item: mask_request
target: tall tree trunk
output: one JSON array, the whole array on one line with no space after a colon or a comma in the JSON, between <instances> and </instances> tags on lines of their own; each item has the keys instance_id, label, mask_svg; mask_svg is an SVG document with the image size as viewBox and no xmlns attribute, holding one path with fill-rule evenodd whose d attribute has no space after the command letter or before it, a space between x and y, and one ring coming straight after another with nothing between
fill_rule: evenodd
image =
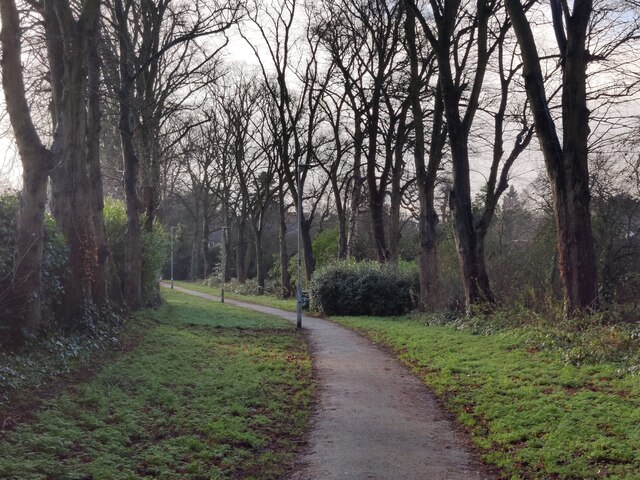
<instances>
[{"instance_id":1,"label":"tall tree trunk","mask_svg":"<svg viewBox=\"0 0 640 480\"><path fill-rule=\"evenodd\" d=\"M100 56L98 51L99 39L99 19L97 15L92 26L91 25L88 37L88 92L89 96L88 107L88 143L87 148L88 170L90 188L91 202L93 213L94 229L98 251L97 264L93 280L92 294L95 304L100 307L105 304L107 297L107 262L109 255L109 249L104 222L103 211L104 207L103 186L100 157L101 120L102 116L100 100L101 76Z\"/></svg>"},{"instance_id":2,"label":"tall tree trunk","mask_svg":"<svg viewBox=\"0 0 640 480\"><path fill-rule=\"evenodd\" d=\"M87 101L89 97L87 72L92 69L88 66L90 45L95 39L95 23L99 10L100 2L95 0L76 22L70 4L62 2L54 3L53 7L45 6L45 16L55 15L55 19L49 18L44 21L48 36L60 35L60 39L55 39L56 45L63 45L63 54L54 58L63 60L62 66L52 65L52 70L63 69L62 91L55 94L60 100L56 109L56 121L61 140L61 147L57 156L58 162L51 175L52 211L69 244L70 254L69 262L70 273L65 280L61 315L70 326L79 321L87 305L93 301L94 281L99 270L99 247L95 227L99 222L90 190L91 180L89 174L90 162L98 159L87 159L88 152L98 150L95 145L91 146L88 135L99 133L99 125L90 125L88 120ZM83 9L90 5L85 3ZM99 117L92 120L99 121Z\"/></svg>"},{"instance_id":3,"label":"tall tree trunk","mask_svg":"<svg viewBox=\"0 0 640 480\"><path fill-rule=\"evenodd\" d=\"M266 272L264 270L264 252L262 242L262 225L255 225L254 228L255 248L256 262L256 269L258 288L260 294L264 293Z\"/></svg>"},{"instance_id":4,"label":"tall tree trunk","mask_svg":"<svg viewBox=\"0 0 640 480\"><path fill-rule=\"evenodd\" d=\"M447 120L453 167L453 188L450 194L449 201L453 214L454 235L458 257L461 269L461 274L465 303L468 310L472 305L485 304L490 304L494 301L486 275L482 274L478 257L477 235L474 226L474 221L471 204L468 150L468 139L460 124L455 125L459 116L448 114ZM445 94L445 111L447 103Z\"/></svg>"},{"instance_id":5,"label":"tall tree trunk","mask_svg":"<svg viewBox=\"0 0 640 480\"><path fill-rule=\"evenodd\" d=\"M336 206L336 213L338 220L339 235L338 238L338 259L347 259L347 220L344 206L342 202L341 194L337 179L332 175L331 182L331 186Z\"/></svg>"},{"instance_id":6,"label":"tall tree trunk","mask_svg":"<svg viewBox=\"0 0 640 480\"><path fill-rule=\"evenodd\" d=\"M401 235L401 221L400 217L402 197L403 193L401 181L404 170L404 161L403 156L406 139L406 118L409 106L407 102L402 108L399 118L396 134L396 141L392 151L387 154L393 155L393 162L391 183L390 206L389 248L390 261L394 263L398 263Z\"/></svg>"},{"instance_id":7,"label":"tall tree trunk","mask_svg":"<svg viewBox=\"0 0 640 480\"><path fill-rule=\"evenodd\" d=\"M377 78L374 81L374 89L372 95L372 102L371 113L369 117L368 147L366 176L371 224L371 238L374 255L377 260L382 263L388 261L389 257L389 252L386 244L384 222L384 207L385 189L383 185L379 190L377 179L377 142L381 94L382 90L381 80Z\"/></svg>"},{"instance_id":8,"label":"tall tree trunk","mask_svg":"<svg viewBox=\"0 0 640 480\"><path fill-rule=\"evenodd\" d=\"M315 270L315 266L316 262L313 253L311 233L311 223L303 217L301 224L301 237L304 256L305 273L305 277L308 283L309 282Z\"/></svg>"},{"instance_id":9,"label":"tall tree trunk","mask_svg":"<svg viewBox=\"0 0 640 480\"><path fill-rule=\"evenodd\" d=\"M490 293L492 293L490 287L490 282L486 266L485 245L485 241L487 233L487 230L478 231L476 228L475 260L476 258L479 284L487 287L480 287L485 289ZM489 300L490 304L496 300L491 296Z\"/></svg>"},{"instance_id":10,"label":"tall tree trunk","mask_svg":"<svg viewBox=\"0 0 640 480\"><path fill-rule=\"evenodd\" d=\"M28 152L21 148L21 155L23 167L23 186L17 222L16 253L13 274L13 283L12 296L18 307L17 315L10 318L12 335L18 339L24 333L30 333L37 329L42 323L42 273L44 238L44 218L48 177L46 168L41 168L47 155L37 151Z\"/></svg>"},{"instance_id":11,"label":"tall tree trunk","mask_svg":"<svg viewBox=\"0 0 640 480\"><path fill-rule=\"evenodd\" d=\"M489 56L487 48L487 34L490 9L484 0L479 0L477 10L476 34L477 54L473 84L464 117L461 117L460 105L461 91L458 77L454 74L450 60L450 51L460 2L445 3L438 22L438 39L430 39L436 51L439 70L439 76L452 160L453 186L449 196L449 204L453 214L453 223L456 248L459 261L466 307L468 311L473 305L493 303L493 296L488 283L481 274L477 257L477 241L472 210L470 179L469 148L468 142L471 125L478 108L479 97L485 74ZM419 17L425 29L429 28L423 17ZM416 13L416 8L411 8Z\"/></svg>"},{"instance_id":12,"label":"tall tree trunk","mask_svg":"<svg viewBox=\"0 0 640 480\"><path fill-rule=\"evenodd\" d=\"M243 214L238 220L237 225L237 230L236 261L236 274L237 278L240 283L244 283L248 280L247 267L247 252L246 225L247 219Z\"/></svg>"},{"instance_id":13,"label":"tall tree trunk","mask_svg":"<svg viewBox=\"0 0 640 480\"><path fill-rule=\"evenodd\" d=\"M581 0L574 2L572 18L568 22L568 32L566 50L563 55L564 64L563 73L562 108L563 130L563 152L565 175L557 175L555 182L557 224L559 235L560 267L566 290L566 309L569 314L579 311L592 310L598 308L597 261L591 223L588 159L589 114L586 97L586 71L587 67L586 34L592 9L592 0Z\"/></svg>"},{"instance_id":14,"label":"tall tree trunk","mask_svg":"<svg viewBox=\"0 0 640 480\"><path fill-rule=\"evenodd\" d=\"M578 0L573 3L573 14L566 21L566 39L564 35L563 15L561 10L555 10L554 19L559 48L563 64L562 107L563 133L563 145L559 140L555 124L550 114L538 52L532 30L519 0L507 0L506 4L521 51L525 86L535 122L535 128L543 153L548 174L551 182L558 239L558 258L564 289L566 314L572 316L598 307L597 262L591 224L587 142L589 133L589 113L586 100L586 68L587 64L586 35L593 7L591 0Z\"/></svg>"},{"instance_id":15,"label":"tall tree trunk","mask_svg":"<svg viewBox=\"0 0 640 480\"><path fill-rule=\"evenodd\" d=\"M419 240L420 244L419 255L420 298L419 303L420 309L425 310L436 305L439 300L439 280L436 227L438 222L438 216L435 209L435 187L437 172L441 162L445 138L443 127L443 112L442 89L438 86L435 96L428 166L425 157L425 141L424 114L420 97L421 87L419 74L418 55L415 32L415 14L411 6L407 4L405 20L405 31L410 64L410 72L409 95L414 123L415 146L414 151L414 159L419 200Z\"/></svg>"},{"instance_id":16,"label":"tall tree trunk","mask_svg":"<svg viewBox=\"0 0 640 480\"><path fill-rule=\"evenodd\" d=\"M138 158L134 150L129 120L129 106L123 107L123 103L127 103L126 99L121 105L120 129L123 148L124 178L126 210L127 217L124 246L123 291L123 297L128 307L134 310L138 309L142 306L141 289L141 279L142 265L141 261L142 245L140 213L140 205L137 190L138 169L139 165Z\"/></svg>"},{"instance_id":17,"label":"tall tree trunk","mask_svg":"<svg viewBox=\"0 0 640 480\"><path fill-rule=\"evenodd\" d=\"M48 176L54 161L52 153L44 147L31 119L22 72L20 17L14 0L0 1L0 17L2 21L0 40L2 47L2 82L7 110L23 166L23 186L17 222L17 232L12 295L21 313L8 319L1 319L10 326L12 340L20 341L24 333L29 333L41 325L43 319L42 312L42 269L44 238L44 217Z\"/></svg>"},{"instance_id":18,"label":"tall tree trunk","mask_svg":"<svg viewBox=\"0 0 640 480\"><path fill-rule=\"evenodd\" d=\"M209 249L209 237L210 233L209 228L209 222L207 217L206 208L203 208L202 237L203 259L203 279L208 278L210 269L209 262L209 258L210 254Z\"/></svg>"},{"instance_id":19,"label":"tall tree trunk","mask_svg":"<svg viewBox=\"0 0 640 480\"><path fill-rule=\"evenodd\" d=\"M141 142L145 157L142 163L142 169L140 178L141 182L141 206L144 213L144 230L150 233L153 229L153 224L155 220L159 203L160 165L159 155L160 149L158 144L160 136L160 128L157 118L150 117L145 110L141 127ZM138 92L148 98L154 95L152 91L147 88L145 93Z\"/></svg>"},{"instance_id":20,"label":"tall tree trunk","mask_svg":"<svg viewBox=\"0 0 640 480\"><path fill-rule=\"evenodd\" d=\"M360 208L362 201L362 193L363 181L361 171L364 134L361 124L361 114L356 111L354 121L355 125L354 140L354 160L352 180L352 189L350 206L348 235L347 244L347 258L354 258L358 231L358 219Z\"/></svg>"},{"instance_id":21,"label":"tall tree trunk","mask_svg":"<svg viewBox=\"0 0 640 480\"><path fill-rule=\"evenodd\" d=\"M141 260L142 244L140 214L140 201L137 193L139 170L139 160L134 147L133 129L131 124L132 114L134 78L131 60L133 54L130 50L127 27L127 19L121 0L115 0L114 4L117 21L117 25L119 48L119 73L120 77L119 106L120 111L119 128L122 147L124 170L124 184L127 219L124 247L123 292L123 297L128 307L134 310L138 309L142 306L141 289L141 277L142 267Z\"/></svg>"},{"instance_id":22,"label":"tall tree trunk","mask_svg":"<svg viewBox=\"0 0 640 480\"><path fill-rule=\"evenodd\" d=\"M399 257L401 234L401 220L400 218L401 202L402 195L400 181L392 177L392 190L390 196L390 214L389 237L389 261L395 264L399 261Z\"/></svg>"},{"instance_id":23,"label":"tall tree trunk","mask_svg":"<svg viewBox=\"0 0 640 480\"><path fill-rule=\"evenodd\" d=\"M280 184L278 195L279 219L279 251L280 273L281 294L283 298L289 298L291 295L291 280L288 268L289 257L287 251L287 238L286 211L283 184Z\"/></svg>"},{"instance_id":24,"label":"tall tree trunk","mask_svg":"<svg viewBox=\"0 0 640 480\"><path fill-rule=\"evenodd\" d=\"M191 256L189 277L190 281L194 281L198 279L199 268L200 262L200 258L201 242L199 233L196 227L192 241Z\"/></svg>"}]
</instances>

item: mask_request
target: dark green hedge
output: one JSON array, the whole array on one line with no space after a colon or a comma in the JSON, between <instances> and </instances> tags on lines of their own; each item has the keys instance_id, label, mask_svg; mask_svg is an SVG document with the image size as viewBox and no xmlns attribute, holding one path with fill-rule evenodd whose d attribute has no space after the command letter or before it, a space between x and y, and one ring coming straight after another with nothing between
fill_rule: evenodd
<instances>
[{"instance_id":1,"label":"dark green hedge","mask_svg":"<svg viewBox=\"0 0 640 480\"><path fill-rule=\"evenodd\" d=\"M413 308L418 285L418 278L417 271L412 268L401 268L395 265L382 265L377 262L339 262L331 264L316 271L310 285L310 294L313 307L326 315L365 315L384 316L399 315L405 313Z\"/></svg>"}]
</instances>

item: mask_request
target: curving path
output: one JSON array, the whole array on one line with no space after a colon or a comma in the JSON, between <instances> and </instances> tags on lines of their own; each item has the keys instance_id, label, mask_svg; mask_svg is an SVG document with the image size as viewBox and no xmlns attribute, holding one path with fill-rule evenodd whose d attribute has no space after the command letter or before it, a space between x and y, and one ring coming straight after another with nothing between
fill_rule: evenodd
<instances>
[{"instance_id":1,"label":"curving path","mask_svg":"<svg viewBox=\"0 0 640 480\"><path fill-rule=\"evenodd\" d=\"M360 480L372 479L387 480L403 479L412 480L475 480L492 478L453 423L421 381L389 355L358 334L326 320L304 316L303 328L308 332L319 382L319 394L307 451L299 459L294 472L288 480L335 480L339 479ZM294 322L297 314L277 309L225 299L226 303L281 317ZM215 296L176 287L181 292L212 300L220 300Z\"/></svg>"}]
</instances>

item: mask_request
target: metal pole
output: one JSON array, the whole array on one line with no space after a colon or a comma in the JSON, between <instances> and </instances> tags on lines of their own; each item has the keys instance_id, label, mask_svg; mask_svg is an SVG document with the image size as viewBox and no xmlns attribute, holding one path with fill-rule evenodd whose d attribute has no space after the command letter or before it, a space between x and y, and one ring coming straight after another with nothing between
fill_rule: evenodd
<instances>
[{"instance_id":1,"label":"metal pole","mask_svg":"<svg viewBox=\"0 0 640 480\"><path fill-rule=\"evenodd\" d=\"M227 227L223 225L222 230L222 271L221 294L221 303L224 303L225 284L226 276L226 237Z\"/></svg>"},{"instance_id":2,"label":"metal pole","mask_svg":"<svg viewBox=\"0 0 640 480\"><path fill-rule=\"evenodd\" d=\"M171 227L171 266L170 270L171 282L171 289L174 289L174 235L175 227Z\"/></svg>"},{"instance_id":3,"label":"metal pole","mask_svg":"<svg viewBox=\"0 0 640 480\"><path fill-rule=\"evenodd\" d=\"M302 196L301 173L301 169L307 165L299 163L296 170L297 176L297 216L298 223L297 246L298 257L297 260L297 294L296 325L299 330L302 326L302 278L301 273L302 267L301 256L302 258L301 243L302 213Z\"/></svg>"}]
</instances>

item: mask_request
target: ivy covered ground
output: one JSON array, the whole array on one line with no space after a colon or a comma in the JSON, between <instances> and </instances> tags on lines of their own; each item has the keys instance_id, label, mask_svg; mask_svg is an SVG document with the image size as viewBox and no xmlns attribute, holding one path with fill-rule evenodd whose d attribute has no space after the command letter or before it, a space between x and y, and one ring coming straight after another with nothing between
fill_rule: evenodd
<instances>
[{"instance_id":1,"label":"ivy covered ground","mask_svg":"<svg viewBox=\"0 0 640 480\"><path fill-rule=\"evenodd\" d=\"M15 479L77 478L110 479L160 478L170 479L280 478L292 461L305 429L313 387L311 363L304 340L287 321L171 292L165 292L167 303L157 311L146 311L135 316L136 325L129 334L142 336L136 347L109 360L89 378L70 385L35 409L30 416L15 424L8 422L0 433L0 478Z\"/></svg>"}]
</instances>

